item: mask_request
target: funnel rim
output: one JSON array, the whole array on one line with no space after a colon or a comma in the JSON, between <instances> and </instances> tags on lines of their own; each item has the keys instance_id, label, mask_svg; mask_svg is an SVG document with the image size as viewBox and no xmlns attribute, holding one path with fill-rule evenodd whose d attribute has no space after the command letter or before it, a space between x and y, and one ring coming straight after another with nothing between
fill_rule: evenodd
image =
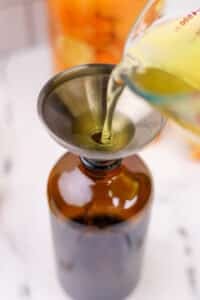
<instances>
[{"instance_id":1,"label":"funnel rim","mask_svg":"<svg viewBox=\"0 0 200 300\"><path fill-rule=\"evenodd\" d=\"M134 149L130 150L127 145L124 149L118 150L114 152L102 151L87 149L73 144L57 135L51 127L46 121L44 112L45 102L47 101L48 97L57 87L63 83L68 81L86 76L99 75L109 75L112 71L114 64L82 64L84 65L75 66L57 74L50 79L46 83L39 93L37 105L37 109L39 117L46 129L50 136L59 144L66 149L80 156L84 156L86 158L98 160L105 160L120 159L131 155L138 152L142 148L147 144L151 143L157 134L158 135L163 128L165 124L165 119L158 112L154 112L160 115L160 125L155 135L152 136L142 144Z\"/></svg>"},{"instance_id":2,"label":"funnel rim","mask_svg":"<svg viewBox=\"0 0 200 300\"><path fill-rule=\"evenodd\" d=\"M98 74L102 74L105 72L106 74L111 73L112 70L114 66L114 64L81 64L83 65L74 66L56 74L47 81L42 88L38 96L37 107L37 112L39 116L40 120L50 132L52 137L60 144L66 148L65 143L66 142L60 141L59 140L59 139L52 131L46 123L43 114L43 105L45 100L56 87L65 82L79 77L92 75L93 73ZM79 76L77 76L77 73L79 73Z\"/></svg>"},{"instance_id":3,"label":"funnel rim","mask_svg":"<svg viewBox=\"0 0 200 300\"><path fill-rule=\"evenodd\" d=\"M39 116L41 116L43 121L42 112L42 106L44 98L47 98L52 91L59 85L69 80L85 76L90 76L94 73L95 74L103 74L103 73L107 74L111 73L112 70L115 65L113 64L83 64L81 65L66 69L63 71L58 73L48 80L43 87L40 92L38 98L37 109ZM79 76L76 76L78 72Z\"/></svg>"},{"instance_id":4,"label":"funnel rim","mask_svg":"<svg viewBox=\"0 0 200 300\"><path fill-rule=\"evenodd\" d=\"M53 132L46 122L44 117L43 110L43 106L46 100L53 90L61 84L67 81L73 80L75 78L79 78L85 76L90 76L93 74L110 74L115 65L113 64L84 64L76 66L64 70L56 74L52 77L45 83L38 96L37 106L37 110L40 120L43 124L50 136L60 145L66 149L66 148L74 153L78 154L82 151L90 152L89 148L84 150L80 147L63 140ZM99 151L92 151L95 157ZM102 152L102 155L107 155L107 152ZM88 156L85 157L92 158L93 156Z\"/></svg>"}]
</instances>

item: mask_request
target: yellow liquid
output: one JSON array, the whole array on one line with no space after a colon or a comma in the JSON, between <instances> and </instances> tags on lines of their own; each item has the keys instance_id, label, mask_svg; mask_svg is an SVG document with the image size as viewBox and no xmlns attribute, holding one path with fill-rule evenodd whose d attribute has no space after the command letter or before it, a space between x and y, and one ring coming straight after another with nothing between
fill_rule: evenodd
<instances>
[{"instance_id":1,"label":"yellow liquid","mask_svg":"<svg viewBox=\"0 0 200 300\"><path fill-rule=\"evenodd\" d=\"M198 119L198 113L200 113L200 95L193 99L192 100L190 95L195 93L196 89L191 85L179 79L179 78L161 70L152 68L147 68L144 73L133 73L132 79L137 86L143 89L147 90L153 94L161 96L168 96L168 98L161 103L154 103L154 107L169 118L174 120L177 124L195 134L200 135L200 119ZM183 95L179 99L173 98L175 94ZM192 105L192 108L189 106Z\"/></svg>"},{"instance_id":2,"label":"yellow liquid","mask_svg":"<svg viewBox=\"0 0 200 300\"><path fill-rule=\"evenodd\" d=\"M125 78L136 87L135 91L139 93L159 110L174 120L180 125L197 134L200 135L200 9L183 18L170 21L154 26L147 30L144 35L136 40L120 64L115 68L110 79L108 93L107 104L107 115L105 121L106 124L110 124L110 126L104 127L106 132L102 134L102 138L105 142L104 136L111 136L113 112L117 101L114 96L113 88L119 87L123 88L122 77Z\"/></svg>"},{"instance_id":3,"label":"yellow liquid","mask_svg":"<svg viewBox=\"0 0 200 300\"><path fill-rule=\"evenodd\" d=\"M116 113L112 121L112 138L106 143L101 143L102 129L102 125L97 122L96 118L95 120L90 112L86 112L75 118L73 124L72 122L72 126L71 137L72 143L85 149L109 152L115 152L120 150L126 147L132 139L134 135L135 129L133 123L126 116L121 113Z\"/></svg>"}]
</instances>

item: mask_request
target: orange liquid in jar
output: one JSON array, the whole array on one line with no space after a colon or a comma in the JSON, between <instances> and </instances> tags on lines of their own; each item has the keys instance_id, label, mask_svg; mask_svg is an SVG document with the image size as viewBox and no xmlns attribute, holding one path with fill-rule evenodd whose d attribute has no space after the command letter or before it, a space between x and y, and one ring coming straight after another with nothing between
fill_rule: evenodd
<instances>
[{"instance_id":1,"label":"orange liquid in jar","mask_svg":"<svg viewBox=\"0 0 200 300\"><path fill-rule=\"evenodd\" d=\"M54 70L59 71L75 65L87 63L118 63L122 55L123 47L129 31L148 1L148 0L97 0L48 0L49 29L53 58ZM155 0L155 5L153 5L147 19L145 19L145 24L150 23L159 15L163 0Z\"/></svg>"}]
</instances>

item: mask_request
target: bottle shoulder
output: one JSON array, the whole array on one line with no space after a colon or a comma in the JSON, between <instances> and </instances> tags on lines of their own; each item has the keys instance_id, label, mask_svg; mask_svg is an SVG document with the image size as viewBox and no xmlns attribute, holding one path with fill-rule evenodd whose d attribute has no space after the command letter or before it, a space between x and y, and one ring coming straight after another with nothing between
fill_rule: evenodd
<instances>
[{"instance_id":1,"label":"bottle shoulder","mask_svg":"<svg viewBox=\"0 0 200 300\"><path fill-rule=\"evenodd\" d=\"M48 196L50 208L53 213L66 218L75 219L84 216L88 218L103 215L108 215L125 219L131 217L144 207L150 199L152 191L151 178L148 170L142 161L138 156L133 156L123 161L121 166L112 171L104 173L94 172L89 172L84 167L78 157L70 153L66 153L55 165L50 174L48 182Z\"/></svg>"}]
</instances>

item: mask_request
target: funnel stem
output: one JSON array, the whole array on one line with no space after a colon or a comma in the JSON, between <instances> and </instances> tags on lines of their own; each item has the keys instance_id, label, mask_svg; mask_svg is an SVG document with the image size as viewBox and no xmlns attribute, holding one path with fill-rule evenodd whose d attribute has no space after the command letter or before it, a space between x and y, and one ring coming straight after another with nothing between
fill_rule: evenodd
<instances>
[{"instance_id":1,"label":"funnel stem","mask_svg":"<svg viewBox=\"0 0 200 300\"><path fill-rule=\"evenodd\" d=\"M80 158L82 162L85 167L91 170L107 170L109 171L117 167L121 164L121 159L113 160L102 161L94 160L86 158L80 157L82 158Z\"/></svg>"}]
</instances>

